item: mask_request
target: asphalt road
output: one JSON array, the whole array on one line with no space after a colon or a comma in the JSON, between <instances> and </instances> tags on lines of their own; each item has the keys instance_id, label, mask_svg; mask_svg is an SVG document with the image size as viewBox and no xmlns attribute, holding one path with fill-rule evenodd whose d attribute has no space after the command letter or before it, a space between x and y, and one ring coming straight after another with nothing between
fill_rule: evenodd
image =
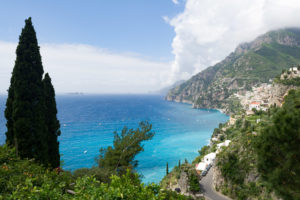
<instances>
[{"instance_id":1,"label":"asphalt road","mask_svg":"<svg viewBox=\"0 0 300 200\"><path fill-rule=\"evenodd\" d=\"M200 186L206 199L211 200L231 200L231 199L215 191L212 184L213 180L213 168L211 168L205 177L202 178L200 182Z\"/></svg>"}]
</instances>

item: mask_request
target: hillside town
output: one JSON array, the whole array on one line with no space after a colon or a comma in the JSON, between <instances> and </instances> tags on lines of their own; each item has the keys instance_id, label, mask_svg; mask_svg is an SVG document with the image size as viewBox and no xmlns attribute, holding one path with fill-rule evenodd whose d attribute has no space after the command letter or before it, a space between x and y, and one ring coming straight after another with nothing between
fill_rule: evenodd
<instances>
[{"instance_id":1,"label":"hillside town","mask_svg":"<svg viewBox=\"0 0 300 200\"><path fill-rule=\"evenodd\" d=\"M269 83L271 84L265 83L264 83L260 85L252 88L252 91L241 92L234 94L234 95L240 99L240 102L244 110L246 110L246 114L249 115L253 114L253 109L266 111L271 105L281 106L284 98L292 86L288 86L279 84ZM280 76L280 80L290 79L300 77L300 71L299 67L293 67L288 70L283 72ZM271 79L270 82L272 82Z\"/></svg>"}]
</instances>

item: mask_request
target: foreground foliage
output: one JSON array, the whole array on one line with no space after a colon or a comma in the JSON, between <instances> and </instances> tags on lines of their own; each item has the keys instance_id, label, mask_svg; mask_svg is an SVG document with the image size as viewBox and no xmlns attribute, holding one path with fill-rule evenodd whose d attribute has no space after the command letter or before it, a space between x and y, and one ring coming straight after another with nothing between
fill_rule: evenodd
<instances>
[{"instance_id":1,"label":"foreground foliage","mask_svg":"<svg viewBox=\"0 0 300 200\"><path fill-rule=\"evenodd\" d=\"M300 199L300 152L299 148L300 140L300 91L291 90L285 98L285 102L282 108L273 116L272 121L262 132L258 138L258 141L256 146L256 150L258 157L258 169L263 179L270 183L272 188L274 188L278 194L286 199Z\"/></svg>"},{"instance_id":2,"label":"foreground foliage","mask_svg":"<svg viewBox=\"0 0 300 200\"><path fill-rule=\"evenodd\" d=\"M138 175L133 173L128 170L124 175L120 176L114 175L110 177L110 183L102 183L93 176L86 176L75 178L68 172L59 172L56 170L49 170L31 160L27 159L23 160L17 157L14 149L9 148L6 146L0 146L0 199L37 199L41 200L45 199L69 199L80 200L101 199L105 200L116 199L130 199L143 200L147 199L160 200L177 200L175 199L184 200L188 198L171 191L163 190L157 184L146 185L141 182ZM71 190L75 193L71 194L66 191Z\"/></svg>"},{"instance_id":3,"label":"foreground foliage","mask_svg":"<svg viewBox=\"0 0 300 200\"><path fill-rule=\"evenodd\" d=\"M65 172L58 174L54 171L48 170L41 166L35 163L34 160L30 160L26 159L22 160L16 156L14 149L9 148L6 146L0 146L0 199L30 199L28 198L37 199L57 199L64 194L65 187L71 183L71 178L70 173Z\"/></svg>"}]
</instances>

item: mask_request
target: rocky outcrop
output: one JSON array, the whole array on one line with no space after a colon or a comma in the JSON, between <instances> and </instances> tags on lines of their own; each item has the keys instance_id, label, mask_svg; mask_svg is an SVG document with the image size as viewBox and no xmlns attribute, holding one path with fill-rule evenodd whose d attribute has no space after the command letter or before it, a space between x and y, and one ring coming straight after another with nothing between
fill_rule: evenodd
<instances>
[{"instance_id":1,"label":"rocky outcrop","mask_svg":"<svg viewBox=\"0 0 300 200\"><path fill-rule=\"evenodd\" d=\"M181 192L179 193L186 194L184 195L188 194L188 176L186 172L182 171L180 174L180 178L177 180L177 184L173 185L170 186L170 189L174 191L178 190L179 191ZM179 190L178 189L179 187Z\"/></svg>"},{"instance_id":2,"label":"rocky outcrop","mask_svg":"<svg viewBox=\"0 0 300 200\"><path fill-rule=\"evenodd\" d=\"M225 183L224 177L223 177L221 173L217 167L214 167L213 170L213 185L216 190L219 191L219 187L220 189Z\"/></svg>"}]
</instances>

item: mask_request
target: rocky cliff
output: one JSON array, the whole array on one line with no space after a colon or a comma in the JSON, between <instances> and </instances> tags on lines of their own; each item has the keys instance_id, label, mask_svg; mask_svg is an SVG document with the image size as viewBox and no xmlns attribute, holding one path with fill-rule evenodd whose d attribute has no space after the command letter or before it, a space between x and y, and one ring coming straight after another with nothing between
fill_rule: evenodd
<instances>
[{"instance_id":1,"label":"rocky cliff","mask_svg":"<svg viewBox=\"0 0 300 200\"><path fill-rule=\"evenodd\" d=\"M220 108L225 109L227 113L231 113L229 106L232 101L232 94L238 92L250 90L255 85L259 83L267 83L276 76L283 70L300 63L300 29L292 28L288 28L269 32L260 36L250 43L245 43L238 46L235 51L218 64L212 66L197 74L187 81L174 88L167 94L166 99L170 101L183 102L193 104L193 107L198 108Z\"/></svg>"}]
</instances>

